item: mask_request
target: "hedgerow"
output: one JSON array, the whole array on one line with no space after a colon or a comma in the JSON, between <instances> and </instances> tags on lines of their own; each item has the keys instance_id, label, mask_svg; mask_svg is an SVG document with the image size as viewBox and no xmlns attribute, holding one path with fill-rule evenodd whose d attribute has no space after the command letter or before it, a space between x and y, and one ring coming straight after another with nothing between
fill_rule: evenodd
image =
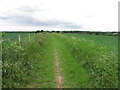
<instances>
[{"instance_id":1,"label":"hedgerow","mask_svg":"<svg viewBox=\"0 0 120 90\"><path fill-rule=\"evenodd\" d=\"M21 42L21 43L16 42L18 41L9 41L7 40L2 42L2 59L3 63L2 68L2 87L5 88L12 88L25 87L29 82L35 78L36 78L36 77L39 72L39 67L38 62L40 62L40 59L41 61L43 54L44 56L44 52L45 44L47 39L47 35L43 34L39 35L35 35L37 36L31 38L31 41L27 41L26 43Z\"/></svg>"}]
</instances>

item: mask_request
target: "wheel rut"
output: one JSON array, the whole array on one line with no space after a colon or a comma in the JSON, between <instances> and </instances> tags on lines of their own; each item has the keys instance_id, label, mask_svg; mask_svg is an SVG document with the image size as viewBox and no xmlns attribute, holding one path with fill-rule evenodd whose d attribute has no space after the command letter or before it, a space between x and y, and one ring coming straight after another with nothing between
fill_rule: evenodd
<instances>
[{"instance_id":1,"label":"wheel rut","mask_svg":"<svg viewBox=\"0 0 120 90\"><path fill-rule=\"evenodd\" d=\"M64 79L62 75L62 70L59 60L61 58L59 58L57 49L55 47L54 51L55 61L55 68L56 66L55 70L56 76L55 74L56 84L56 88L63 88L62 84L64 83Z\"/></svg>"}]
</instances>

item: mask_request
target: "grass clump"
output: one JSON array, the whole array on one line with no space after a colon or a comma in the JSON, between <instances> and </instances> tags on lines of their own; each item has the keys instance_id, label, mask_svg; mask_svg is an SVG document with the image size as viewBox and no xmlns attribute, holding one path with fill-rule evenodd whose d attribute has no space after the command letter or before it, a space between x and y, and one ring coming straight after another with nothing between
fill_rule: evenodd
<instances>
[{"instance_id":1,"label":"grass clump","mask_svg":"<svg viewBox=\"0 0 120 90\"><path fill-rule=\"evenodd\" d=\"M77 64L81 65L88 74L88 76L90 84L91 87L100 88L114 88L118 87L118 60L117 55L108 48L106 47L102 47L102 46L100 47L96 45L97 44L93 42L95 41L84 39L86 38L80 39L73 37L69 37L69 38L63 35L59 35L59 36L64 44L69 48L72 54L76 59L75 59Z\"/></svg>"},{"instance_id":2,"label":"grass clump","mask_svg":"<svg viewBox=\"0 0 120 90\"><path fill-rule=\"evenodd\" d=\"M48 36L49 35L41 34L39 35L34 36L36 37L32 37L30 42L22 43L18 44L20 43L13 41L7 41L7 40L2 42L2 53L3 69L2 71L3 75L3 83L2 87L5 88L13 88L24 87L32 81L33 81L39 77L40 80L43 80L42 76L47 72L46 68L43 65L45 64L43 60L44 55L46 52L46 47ZM52 78L52 75L51 76Z\"/></svg>"}]
</instances>

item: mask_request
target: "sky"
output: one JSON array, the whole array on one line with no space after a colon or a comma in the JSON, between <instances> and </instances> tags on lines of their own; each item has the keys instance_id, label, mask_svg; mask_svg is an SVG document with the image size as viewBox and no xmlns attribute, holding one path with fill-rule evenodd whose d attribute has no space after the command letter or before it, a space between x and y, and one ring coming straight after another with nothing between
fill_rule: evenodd
<instances>
[{"instance_id":1,"label":"sky","mask_svg":"<svg viewBox=\"0 0 120 90\"><path fill-rule=\"evenodd\" d=\"M66 30L70 30L89 31L118 31L118 3L120 0L0 0L0 31L25 31L44 30L61 30L59 31Z\"/></svg>"}]
</instances>

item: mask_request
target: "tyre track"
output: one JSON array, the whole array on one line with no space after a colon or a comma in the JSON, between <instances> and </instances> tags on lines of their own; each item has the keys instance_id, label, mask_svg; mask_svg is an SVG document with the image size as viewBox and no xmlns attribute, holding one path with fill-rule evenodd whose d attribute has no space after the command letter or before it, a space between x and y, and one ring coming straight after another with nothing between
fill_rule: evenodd
<instances>
[{"instance_id":1,"label":"tyre track","mask_svg":"<svg viewBox=\"0 0 120 90\"><path fill-rule=\"evenodd\" d=\"M56 70L55 68L56 76L55 75L56 83L56 88L63 88L62 85L64 83L64 79L61 72L62 70L62 68L60 66L59 58L57 49L55 47L54 52L55 60L55 64Z\"/></svg>"}]
</instances>

